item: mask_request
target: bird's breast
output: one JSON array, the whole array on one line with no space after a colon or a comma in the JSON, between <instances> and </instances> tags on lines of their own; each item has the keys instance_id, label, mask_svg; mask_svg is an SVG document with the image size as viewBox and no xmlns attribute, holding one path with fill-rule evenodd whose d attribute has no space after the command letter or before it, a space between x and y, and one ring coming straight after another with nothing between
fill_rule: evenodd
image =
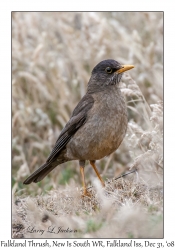
<instances>
[{"instance_id":1,"label":"bird's breast","mask_svg":"<svg viewBox=\"0 0 175 250\"><path fill-rule=\"evenodd\" d=\"M126 105L123 97L119 89L112 89L112 91L105 91L94 94L93 93L94 103L93 107L89 110L86 123L80 128L72 138L69 143L67 154L69 154L69 157L74 157L74 159L91 160L95 160L100 159L110 154L116 150L119 146L123 139L125 135L127 127L127 114Z\"/></svg>"}]
</instances>

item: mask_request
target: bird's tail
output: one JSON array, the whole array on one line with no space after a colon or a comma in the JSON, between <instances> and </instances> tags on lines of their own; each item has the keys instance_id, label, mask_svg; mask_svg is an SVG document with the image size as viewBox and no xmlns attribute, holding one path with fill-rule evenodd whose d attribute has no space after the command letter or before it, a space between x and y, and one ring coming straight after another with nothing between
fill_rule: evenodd
<instances>
[{"instance_id":1,"label":"bird's tail","mask_svg":"<svg viewBox=\"0 0 175 250\"><path fill-rule=\"evenodd\" d=\"M58 162L60 161L53 161L55 162L51 162L47 163L47 162L44 164L32 174L23 182L23 184L27 184L25 185L32 183L30 182L34 182L36 183L40 181L49 173L58 165L64 162L65 161Z\"/></svg>"}]
</instances>

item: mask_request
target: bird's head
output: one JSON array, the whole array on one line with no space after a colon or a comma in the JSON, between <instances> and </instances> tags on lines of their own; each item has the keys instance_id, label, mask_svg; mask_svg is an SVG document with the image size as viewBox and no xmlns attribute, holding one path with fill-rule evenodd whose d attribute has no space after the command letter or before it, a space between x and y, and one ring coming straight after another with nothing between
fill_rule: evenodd
<instances>
[{"instance_id":1,"label":"bird's head","mask_svg":"<svg viewBox=\"0 0 175 250\"><path fill-rule=\"evenodd\" d=\"M120 82L121 79L124 72L133 68L135 67L132 65L122 65L118 62L114 60L110 59L107 60L104 60L97 64L92 71L92 74L88 84L88 86L90 89L93 85L95 88L99 87L99 91L102 87L103 88L106 86L115 85Z\"/></svg>"}]
</instances>

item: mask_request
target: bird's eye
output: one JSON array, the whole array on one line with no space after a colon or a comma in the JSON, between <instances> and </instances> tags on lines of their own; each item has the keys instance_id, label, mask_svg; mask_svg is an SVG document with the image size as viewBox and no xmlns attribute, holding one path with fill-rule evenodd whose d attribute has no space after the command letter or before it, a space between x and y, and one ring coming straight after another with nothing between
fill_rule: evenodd
<instances>
[{"instance_id":1,"label":"bird's eye","mask_svg":"<svg viewBox=\"0 0 175 250\"><path fill-rule=\"evenodd\" d=\"M105 70L108 74L112 73L112 68L111 67L107 67Z\"/></svg>"}]
</instances>

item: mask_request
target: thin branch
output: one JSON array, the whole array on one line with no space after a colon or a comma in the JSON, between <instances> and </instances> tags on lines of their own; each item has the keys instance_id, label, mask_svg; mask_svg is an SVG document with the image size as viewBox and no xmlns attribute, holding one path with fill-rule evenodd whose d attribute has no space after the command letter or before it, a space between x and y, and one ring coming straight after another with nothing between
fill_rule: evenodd
<instances>
[{"instance_id":1,"label":"thin branch","mask_svg":"<svg viewBox=\"0 0 175 250\"><path fill-rule=\"evenodd\" d=\"M126 173L114 179L115 180L119 179L120 178L135 172L137 172L137 169L134 169L134 170Z\"/></svg>"}]
</instances>

